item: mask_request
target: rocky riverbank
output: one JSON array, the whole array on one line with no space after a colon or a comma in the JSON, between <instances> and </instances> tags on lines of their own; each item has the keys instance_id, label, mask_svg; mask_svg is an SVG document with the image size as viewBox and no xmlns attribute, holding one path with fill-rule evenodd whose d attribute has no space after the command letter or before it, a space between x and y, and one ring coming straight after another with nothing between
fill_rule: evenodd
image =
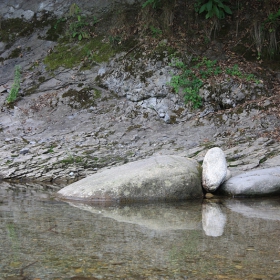
<instances>
[{"instance_id":1,"label":"rocky riverbank","mask_svg":"<svg viewBox=\"0 0 280 280\"><path fill-rule=\"evenodd\" d=\"M159 41L160 48L149 55L149 51L138 48L128 51L115 53L107 61L91 63L89 69L83 69L80 65L69 68L61 67L51 71L44 58L56 51L57 42L46 39L50 24L36 29L26 36L18 37L10 44L1 41L0 92L0 175L2 179L15 180L29 179L44 182L71 182L95 173L102 168L142 159L155 154L171 154L193 158L201 163L206 152L210 147L219 146L225 153L229 168L233 175L252 169L280 165L279 128L279 93L261 83L246 85L228 78L226 82L222 81L216 89L214 94L209 94L210 85L206 84L200 92L203 99L203 108L194 109L184 103L182 93L176 94L168 84L171 78L171 73L176 73L177 69L170 65L170 57L168 51L164 51L166 41ZM15 65L21 65L22 75L20 92L21 96L11 107L5 102L13 82L13 73ZM19 54L14 57L15 50L19 50Z\"/></svg>"}]
</instances>

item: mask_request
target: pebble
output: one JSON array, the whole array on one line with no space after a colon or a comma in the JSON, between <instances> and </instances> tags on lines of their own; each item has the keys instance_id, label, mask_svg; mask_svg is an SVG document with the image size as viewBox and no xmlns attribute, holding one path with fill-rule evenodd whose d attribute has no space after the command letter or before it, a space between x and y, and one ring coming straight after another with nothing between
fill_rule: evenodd
<instances>
[{"instance_id":1,"label":"pebble","mask_svg":"<svg viewBox=\"0 0 280 280\"><path fill-rule=\"evenodd\" d=\"M27 148L23 148L25 149L21 149L19 153L24 155L28 153L29 151L29 149Z\"/></svg>"},{"instance_id":2,"label":"pebble","mask_svg":"<svg viewBox=\"0 0 280 280\"><path fill-rule=\"evenodd\" d=\"M206 199L210 199L214 197L215 196L211 193L206 193L205 196Z\"/></svg>"}]
</instances>

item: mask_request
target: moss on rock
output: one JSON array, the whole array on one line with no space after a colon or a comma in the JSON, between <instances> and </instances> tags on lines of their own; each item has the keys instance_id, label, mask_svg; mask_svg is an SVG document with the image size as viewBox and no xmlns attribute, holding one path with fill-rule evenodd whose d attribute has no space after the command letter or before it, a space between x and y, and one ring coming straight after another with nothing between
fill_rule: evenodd
<instances>
[{"instance_id":1,"label":"moss on rock","mask_svg":"<svg viewBox=\"0 0 280 280\"><path fill-rule=\"evenodd\" d=\"M74 44L72 43L60 43L54 48L53 52L48 55L44 60L49 70L55 70L60 67L71 68L80 65L82 61L86 60L90 60L93 62L99 63L107 61L117 52L113 49L110 44L106 42L100 37L96 37L86 42L78 42Z\"/></svg>"}]
</instances>

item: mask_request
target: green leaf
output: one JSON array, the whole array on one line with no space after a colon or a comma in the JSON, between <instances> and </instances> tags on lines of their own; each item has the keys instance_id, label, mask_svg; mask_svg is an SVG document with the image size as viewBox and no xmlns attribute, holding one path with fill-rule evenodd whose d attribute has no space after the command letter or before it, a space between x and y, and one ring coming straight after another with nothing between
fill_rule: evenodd
<instances>
[{"instance_id":1,"label":"green leaf","mask_svg":"<svg viewBox=\"0 0 280 280\"><path fill-rule=\"evenodd\" d=\"M214 10L212 8L212 10L208 12L209 17L212 18L214 15Z\"/></svg>"},{"instance_id":2,"label":"green leaf","mask_svg":"<svg viewBox=\"0 0 280 280\"><path fill-rule=\"evenodd\" d=\"M202 5L199 11L199 13L201 13L205 11L206 9L206 4Z\"/></svg>"},{"instance_id":3,"label":"green leaf","mask_svg":"<svg viewBox=\"0 0 280 280\"><path fill-rule=\"evenodd\" d=\"M212 5L213 7L212 3L213 4L211 0L209 0L206 4L207 10L210 11L212 10Z\"/></svg>"},{"instance_id":4,"label":"green leaf","mask_svg":"<svg viewBox=\"0 0 280 280\"><path fill-rule=\"evenodd\" d=\"M214 7L213 5L213 10L216 15L219 19L221 18L221 14L220 11L216 5Z\"/></svg>"},{"instance_id":5,"label":"green leaf","mask_svg":"<svg viewBox=\"0 0 280 280\"><path fill-rule=\"evenodd\" d=\"M81 41L83 37L80 33L78 37L79 41Z\"/></svg>"},{"instance_id":6,"label":"green leaf","mask_svg":"<svg viewBox=\"0 0 280 280\"><path fill-rule=\"evenodd\" d=\"M224 5L224 11L229 14L232 14L232 11L231 10L228 6Z\"/></svg>"}]
</instances>

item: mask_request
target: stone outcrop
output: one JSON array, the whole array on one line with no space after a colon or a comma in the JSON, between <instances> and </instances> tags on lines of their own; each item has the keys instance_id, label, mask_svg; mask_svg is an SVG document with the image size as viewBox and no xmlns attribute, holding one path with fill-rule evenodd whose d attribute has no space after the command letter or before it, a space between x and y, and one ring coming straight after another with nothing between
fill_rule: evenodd
<instances>
[{"instance_id":1,"label":"stone outcrop","mask_svg":"<svg viewBox=\"0 0 280 280\"><path fill-rule=\"evenodd\" d=\"M204 189L209 192L213 192L224 182L226 178L228 173L227 170L227 164L226 159L224 153L220 148L216 147L209 150L208 151L205 156L203 161L202 170L203 168L202 177L202 184Z\"/></svg>"},{"instance_id":2,"label":"stone outcrop","mask_svg":"<svg viewBox=\"0 0 280 280\"><path fill-rule=\"evenodd\" d=\"M213 111L214 110L227 108L231 108L236 106L239 104L243 103L247 100L255 99L268 94L265 89L263 83L242 84L238 84L231 79L229 78L218 85L216 83L214 87L209 84L205 85L200 89L199 93L203 99L208 105L209 111L211 107Z\"/></svg>"},{"instance_id":3,"label":"stone outcrop","mask_svg":"<svg viewBox=\"0 0 280 280\"><path fill-rule=\"evenodd\" d=\"M9 3L6 1L2 1L0 4L0 14L4 19L11 18L23 18L26 20L30 20L35 16L39 17L44 13L51 13L55 15L60 17L68 12L71 5L75 3L79 6L83 7L83 10L90 14L96 14L100 15L111 11L115 8L115 5L121 6L122 5L130 5L135 4L140 2L136 0L105 1L103 0L86 1L72 0L61 1L59 0L50 1L52 0L43 0L39 1L31 0L27 1L23 0L18 0L16 1L9 1Z\"/></svg>"},{"instance_id":4,"label":"stone outcrop","mask_svg":"<svg viewBox=\"0 0 280 280\"><path fill-rule=\"evenodd\" d=\"M214 88L216 92L210 92L212 88L206 84L200 92L204 102L202 109L194 110L184 103L182 92L175 94L167 84L171 77L177 70L170 65L170 57L165 49L166 39L159 41L159 50L152 55L140 48L135 49L137 56L132 59L127 55L122 53L110 58L108 62L93 64L90 70L81 70L80 66L67 69L61 67L52 73L47 69L44 58L55 50L56 43L46 38L51 26L34 29L33 33L23 37L13 33L11 42L0 42L0 104L1 108L0 121L0 178L11 180L19 180L23 179L50 182L71 182L92 175L102 168L147 158L157 153L178 155L192 158L201 163L209 147L220 146L226 154L229 168L233 175L261 166L266 167L280 165L279 157L274 159L280 152L280 146L272 137L273 131L279 127L279 116L268 112L279 108L272 98L257 99L265 93L262 85L244 86L229 80ZM109 11L115 5L139 3L133 0L107 1L84 1L82 6L80 1L26 1L21 0L0 2L2 25L5 19L19 16L28 19L33 12L39 22L45 12L50 16L54 13L58 16L69 11L69 7L74 2L82 7L84 12L92 14ZM15 65L19 65L22 70L19 98L13 106L7 106L6 99L13 82ZM17 58L12 55L15 50L20 50L20 54ZM221 102L228 96L231 101ZM227 110L219 110L222 108L232 108ZM95 10L94 5L100 5ZM220 104L217 108L214 103Z\"/></svg>"},{"instance_id":5,"label":"stone outcrop","mask_svg":"<svg viewBox=\"0 0 280 280\"><path fill-rule=\"evenodd\" d=\"M191 198L198 198L202 197L200 166L195 161L183 157L182 156L156 156L104 170L100 172L69 185L58 192L58 197L64 199L72 200L97 201L110 201L125 202L136 201L159 200L179 200Z\"/></svg>"},{"instance_id":6,"label":"stone outcrop","mask_svg":"<svg viewBox=\"0 0 280 280\"><path fill-rule=\"evenodd\" d=\"M108 63L103 64L99 70L99 74L98 78L101 86L105 87L132 102L133 102L144 110L150 109L154 111L167 123L174 122L178 116L175 112L179 110L183 114L187 114L188 111L182 99L179 95L175 96L168 84L171 79L172 73L178 72L175 68L170 66L170 58L167 52L163 52L161 61L156 58L152 59L143 54L143 58L136 59L132 61L129 59L120 57L112 60Z\"/></svg>"},{"instance_id":7,"label":"stone outcrop","mask_svg":"<svg viewBox=\"0 0 280 280\"><path fill-rule=\"evenodd\" d=\"M255 170L246 172L233 177L228 180L218 189L218 193L224 194L232 196L262 196L269 195L280 194L280 167L271 167L273 168L259 169Z\"/></svg>"}]
</instances>

